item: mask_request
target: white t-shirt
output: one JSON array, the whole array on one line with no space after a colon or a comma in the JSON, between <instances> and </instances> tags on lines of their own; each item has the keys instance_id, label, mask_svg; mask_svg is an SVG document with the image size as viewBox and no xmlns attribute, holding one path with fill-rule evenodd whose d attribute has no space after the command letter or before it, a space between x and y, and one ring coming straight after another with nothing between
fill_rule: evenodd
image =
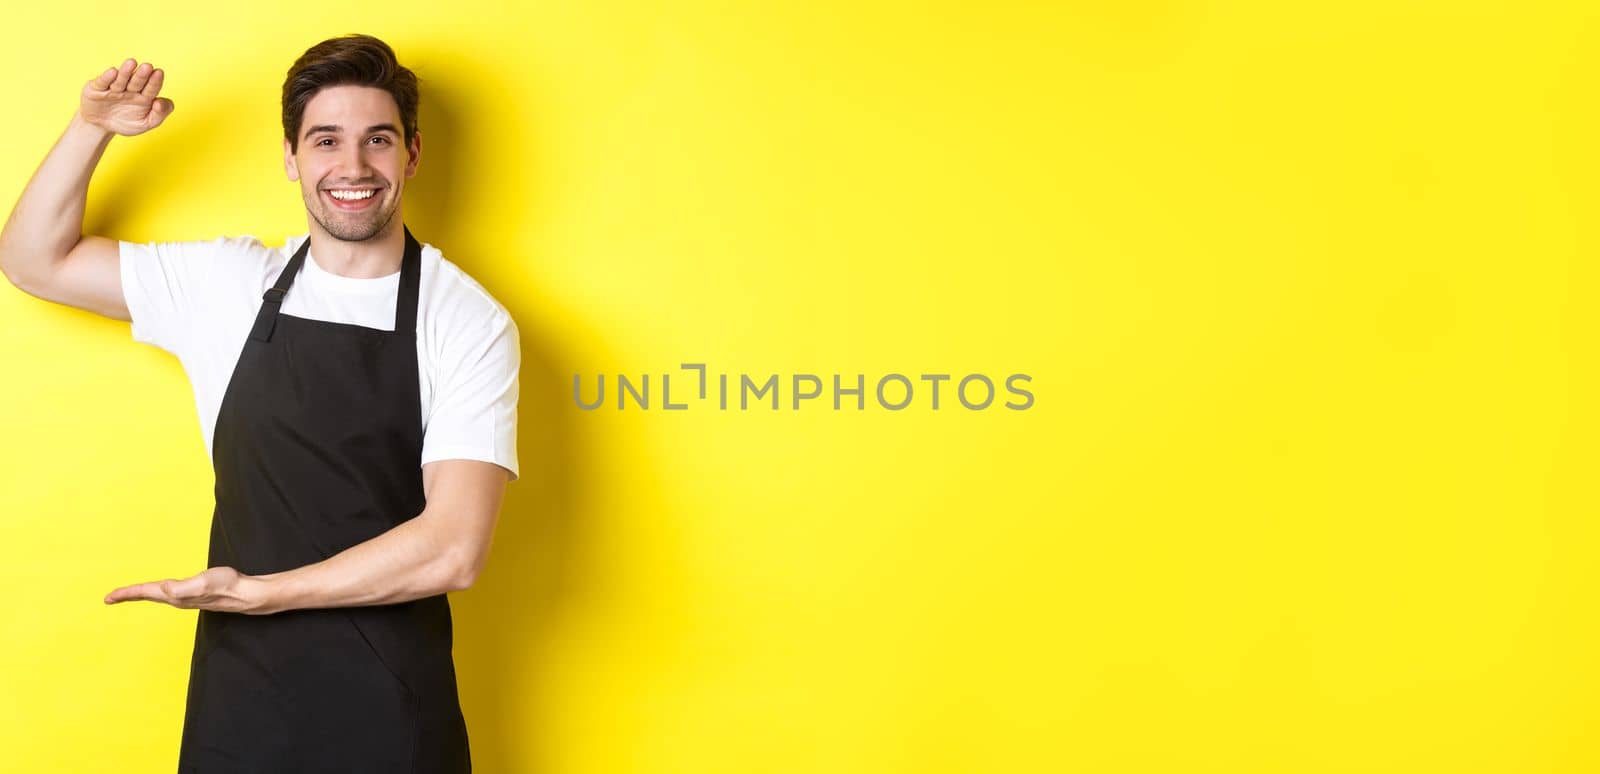
<instances>
[{"instance_id":1,"label":"white t-shirt","mask_svg":"<svg viewBox=\"0 0 1600 774\"><path fill-rule=\"evenodd\" d=\"M214 428L222 400L265 293L308 234L289 237L282 248L267 247L255 236L221 237L208 241L134 243L120 241L121 280L134 338L177 355L192 384L206 451L211 457ZM419 465L442 459L472 459L499 464L517 479L516 425L520 355L518 330L507 310L480 285L428 243L422 244L417 320L417 345L424 443ZM308 253L279 314L393 331L400 273L376 278L355 278L329 273Z\"/></svg>"}]
</instances>

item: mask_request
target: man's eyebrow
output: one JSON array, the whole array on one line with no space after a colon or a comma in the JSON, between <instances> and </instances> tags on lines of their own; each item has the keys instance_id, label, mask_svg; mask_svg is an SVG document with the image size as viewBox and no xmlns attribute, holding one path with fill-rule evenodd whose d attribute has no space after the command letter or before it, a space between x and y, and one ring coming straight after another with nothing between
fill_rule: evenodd
<instances>
[{"instance_id":1,"label":"man's eyebrow","mask_svg":"<svg viewBox=\"0 0 1600 774\"><path fill-rule=\"evenodd\" d=\"M308 137L313 134L324 132L338 133L342 131L341 125L326 124L313 126L306 130L303 136ZM368 134L385 131L398 135L400 134L399 130L391 123L384 123L370 126L366 129Z\"/></svg>"}]
</instances>

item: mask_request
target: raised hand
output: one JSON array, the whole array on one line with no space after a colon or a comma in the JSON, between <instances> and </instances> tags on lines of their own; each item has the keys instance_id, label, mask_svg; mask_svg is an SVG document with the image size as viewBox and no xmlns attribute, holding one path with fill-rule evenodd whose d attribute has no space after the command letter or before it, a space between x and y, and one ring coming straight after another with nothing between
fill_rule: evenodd
<instances>
[{"instance_id":1,"label":"raised hand","mask_svg":"<svg viewBox=\"0 0 1600 774\"><path fill-rule=\"evenodd\" d=\"M164 72L147 62L140 64L131 58L124 61L120 67L110 68L85 84L81 97L80 112L84 120L119 135L130 136L137 135L159 126L174 109L174 101L158 96L164 82Z\"/></svg>"}]
</instances>

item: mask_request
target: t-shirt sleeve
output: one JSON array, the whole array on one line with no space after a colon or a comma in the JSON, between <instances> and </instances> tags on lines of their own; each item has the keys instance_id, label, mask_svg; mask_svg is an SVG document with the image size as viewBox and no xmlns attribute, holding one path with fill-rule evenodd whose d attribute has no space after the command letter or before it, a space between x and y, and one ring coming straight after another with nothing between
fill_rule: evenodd
<instances>
[{"instance_id":1,"label":"t-shirt sleeve","mask_svg":"<svg viewBox=\"0 0 1600 774\"><path fill-rule=\"evenodd\" d=\"M421 459L422 464L444 459L470 459L498 464L509 471L511 482L518 478L516 430L520 359L519 335L514 320L502 310L497 310L487 328L478 328L472 336L461 338L461 346L445 353L444 368L431 403Z\"/></svg>"},{"instance_id":2,"label":"t-shirt sleeve","mask_svg":"<svg viewBox=\"0 0 1600 774\"><path fill-rule=\"evenodd\" d=\"M183 348L199 314L199 306L209 297L209 288L215 277L217 264L231 244L227 236L212 240L139 243L119 240L119 268L124 299L130 314L132 338L181 356Z\"/></svg>"}]
</instances>

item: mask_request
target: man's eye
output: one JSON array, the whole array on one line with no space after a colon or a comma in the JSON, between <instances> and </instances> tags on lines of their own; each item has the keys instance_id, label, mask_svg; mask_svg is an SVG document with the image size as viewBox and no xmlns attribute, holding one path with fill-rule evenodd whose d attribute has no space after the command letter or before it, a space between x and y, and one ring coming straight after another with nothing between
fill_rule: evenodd
<instances>
[{"instance_id":1,"label":"man's eye","mask_svg":"<svg viewBox=\"0 0 1600 774\"><path fill-rule=\"evenodd\" d=\"M318 141L316 145L322 145L327 142L331 142L331 139L327 138Z\"/></svg>"},{"instance_id":2,"label":"man's eye","mask_svg":"<svg viewBox=\"0 0 1600 774\"><path fill-rule=\"evenodd\" d=\"M372 139L384 141L384 143L388 143L388 139L383 136L376 136Z\"/></svg>"}]
</instances>

